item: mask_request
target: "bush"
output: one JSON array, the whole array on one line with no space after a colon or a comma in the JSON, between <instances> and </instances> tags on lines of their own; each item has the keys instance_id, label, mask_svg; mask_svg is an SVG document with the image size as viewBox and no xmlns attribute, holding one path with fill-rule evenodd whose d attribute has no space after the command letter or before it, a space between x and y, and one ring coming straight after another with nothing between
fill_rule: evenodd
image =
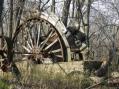
<instances>
[{"instance_id":1,"label":"bush","mask_svg":"<svg viewBox=\"0 0 119 89\"><path fill-rule=\"evenodd\" d=\"M9 89L9 85L1 80L0 81L0 89Z\"/></svg>"},{"instance_id":2,"label":"bush","mask_svg":"<svg viewBox=\"0 0 119 89\"><path fill-rule=\"evenodd\" d=\"M81 84L79 85L81 85L81 89L84 89L92 85L93 83L93 82L90 78L86 77L85 79L85 77L81 80Z\"/></svg>"}]
</instances>

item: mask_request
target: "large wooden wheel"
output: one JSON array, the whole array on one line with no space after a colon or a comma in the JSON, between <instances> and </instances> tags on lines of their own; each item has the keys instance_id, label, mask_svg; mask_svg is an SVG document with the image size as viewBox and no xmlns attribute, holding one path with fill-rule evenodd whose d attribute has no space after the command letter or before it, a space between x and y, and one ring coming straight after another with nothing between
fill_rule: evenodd
<instances>
[{"instance_id":1,"label":"large wooden wheel","mask_svg":"<svg viewBox=\"0 0 119 89\"><path fill-rule=\"evenodd\" d=\"M62 62L67 61L71 59L70 54L70 49L64 33L66 32L66 28L65 27L58 18L54 15L49 15L42 13L38 16L31 17L23 22L18 28L15 33L14 38L13 36L14 48L15 58L17 59L21 59L25 58L33 60L33 61L38 63L51 62Z\"/></svg>"}]
</instances>

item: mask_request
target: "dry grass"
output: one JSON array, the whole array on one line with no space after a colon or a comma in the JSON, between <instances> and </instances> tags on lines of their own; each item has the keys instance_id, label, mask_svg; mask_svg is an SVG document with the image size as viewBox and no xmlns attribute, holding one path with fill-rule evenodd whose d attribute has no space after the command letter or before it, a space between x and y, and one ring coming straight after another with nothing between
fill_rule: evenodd
<instances>
[{"instance_id":1,"label":"dry grass","mask_svg":"<svg viewBox=\"0 0 119 89\"><path fill-rule=\"evenodd\" d=\"M82 72L83 70L82 62L69 62L69 64L67 63L60 63L60 65L56 64L49 64L39 65L35 65L29 62L23 61L25 62L17 63L17 65L19 68L22 76L19 81L16 80L14 76L10 73L4 73L0 72L1 73L0 76L5 79L8 80L12 81L13 82L4 85L9 86L9 88L8 89L85 89L93 84L93 81L87 75ZM101 89L106 89L106 87L101 87L103 88L98 88ZM8 88L4 88L6 89ZM97 87L96 89L98 89ZM1 89L1 86L0 88Z\"/></svg>"},{"instance_id":2,"label":"dry grass","mask_svg":"<svg viewBox=\"0 0 119 89\"><path fill-rule=\"evenodd\" d=\"M82 77L82 73L83 69L82 62L69 62L67 66L67 63L53 64L47 64L39 65L35 65L30 62L23 61L25 62L17 63L17 65L21 73L22 77L21 76L19 83L18 81L16 82L11 83L12 88L17 89L78 89L82 86L80 84L84 77ZM7 80L10 80L15 81L15 77L10 73L3 73L1 72L0 76ZM72 74L71 72L73 71L82 71L80 72L74 73ZM69 74L71 73L71 75ZM78 73L80 74L76 74ZM80 75L81 73L81 77Z\"/></svg>"}]
</instances>

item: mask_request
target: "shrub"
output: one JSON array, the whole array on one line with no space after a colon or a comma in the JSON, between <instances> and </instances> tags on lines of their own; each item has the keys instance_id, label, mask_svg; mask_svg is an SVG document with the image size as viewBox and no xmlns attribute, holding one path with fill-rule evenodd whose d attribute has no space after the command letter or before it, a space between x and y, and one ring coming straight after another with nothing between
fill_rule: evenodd
<instances>
[{"instance_id":1,"label":"shrub","mask_svg":"<svg viewBox=\"0 0 119 89\"><path fill-rule=\"evenodd\" d=\"M9 85L1 80L0 81L0 89L9 89Z\"/></svg>"},{"instance_id":2,"label":"shrub","mask_svg":"<svg viewBox=\"0 0 119 89\"><path fill-rule=\"evenodd\" d=\"M81 89L84 89L92 85L93 83L93 82L90 78L86 77L85 77L81 80L81 84L79 85L81 85Z\"/></svg>"}]
</instances>

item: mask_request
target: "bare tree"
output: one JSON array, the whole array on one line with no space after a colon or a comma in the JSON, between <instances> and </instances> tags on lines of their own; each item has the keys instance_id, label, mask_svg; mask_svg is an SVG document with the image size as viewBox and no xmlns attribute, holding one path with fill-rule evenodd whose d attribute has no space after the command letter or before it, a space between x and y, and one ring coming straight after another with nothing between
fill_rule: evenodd
<instances>
[{"instance_id":1,"label":"bare tree","mask_svg":"<svg viewBox=\"0 0 119 89\"><path fill-rule=\"evenodd\" d=\"M62 13L62 20L65 26L67 26L68 17L69 13L69 11L71 0L65 0L64 3L64 5Z\"/></svg>"},{"instance_id":2,"label":"bare tree","mask_svg":"<svg viewBox=\"0 0 119 89\"><path fill-rule=\"evenodd\" d=\"M4 34L3 33L2 24L2 18L1 15L2 17L3 8L4 0L0 0L0 35Z\"/></svg>"},{"instance_id":3,"label":"bare tree","mask_svg":"<svg viewBox=\"0 0 119 89\"><path fill-rule=\"evenodd\" d=\"M3 35L3 31L2 22L2 16L3 8L4 0L1 0L0 3L0 36ZM4 46L2 44L2 40L0 38L0 47Z\"/></svg>"},{"instance_id":4,"label":"bare tree","mask_svg":"<svg viewBox=\"0 0 119 89\"><path fill-rule=\"evenodd\" d=\"M82 8L84 5L85 0L81 1L83 0L77 0L76 3L76 12L75 16L76 20L78 20L82 18L83 18Z\"/></svg>"},{"instance_id":5,"label":"bare tree","mask_svg":"<svg viewBox=\"0 0 119 89\"><path fill-rule=\"evenodd\" d=\"M0 20L1 18L1 17L3 9L4 0L1 0L0 3Z\"/></svg>"},{"instance_id":6,"label":"bare tree","mask_svg":"<svg viewBox=\"0 0 119 89\"><path fill-rule=\"evenodd\" d=\"M72 0L72 18L74 18L75 8L75 0Z\"/></svg>"},{"instance_id":7,"label":"bare tree","mask_svg":"<svg viewBox=\"0 0 119 89\"><path fill-rule=\"evenodd\" d=\"M15 20L16 24L16 28L19 26L21 17L23 11L24 5L26 0L17 0L17 5L19 6L16 6L16 11L17 9L16 14L15 18L17 19L15 19L16 21Z\"/></svg>"},{"instance_id":8,"label":"bare tree","mask_svg":"<svg viewBox=\"0 0 119 89\"><path fill-rule=\"evenodd\" d=\"M9 28L9 37L12 38L13 30L13 0L10 0L10 14L9 23L10 21Z\"/></svg>"},{"instance_id":9,"label":"bare tree","mask_svg":"<svg viewBox=\"0 0 119 89\"><path fill-rule=\"evenodd\" d=\"M52 0L51 11L51 12L55 13L55 0Z\"/></svg>"},{"instance_id":10,"label":"bare tree","mask_svg":"<svg viewBox=\"0 0 119 89\"><path fill-rule=\"evenodd\" d=\"M89 23L90 12L91 2L91 0L88 0L87 3L87 19L85 24L85 28L87 31L87 44L89 48L89 32L90 24L89 26L90 21Z\"/></svg>"},{"instance_id":11,"label":"bare tree","mask_svg":"<svg viewBox=\"0 0 119 89\"><path fill-rule=\"evenodd\" d=\"M90 21L89 23L90 13L90 9L91 3L94 1L88 0L77 0L76 3L76 9L75 20L78 22L79 26L79 30L84 31L85 34L86 32L87 38L86 36L87 41L86 41L88 48L89 46L89 30L90 26L89 28L90 24L89 26ZM85 9L84 10L84 8L85 8Z\"/></svg>"}]
</instances>

